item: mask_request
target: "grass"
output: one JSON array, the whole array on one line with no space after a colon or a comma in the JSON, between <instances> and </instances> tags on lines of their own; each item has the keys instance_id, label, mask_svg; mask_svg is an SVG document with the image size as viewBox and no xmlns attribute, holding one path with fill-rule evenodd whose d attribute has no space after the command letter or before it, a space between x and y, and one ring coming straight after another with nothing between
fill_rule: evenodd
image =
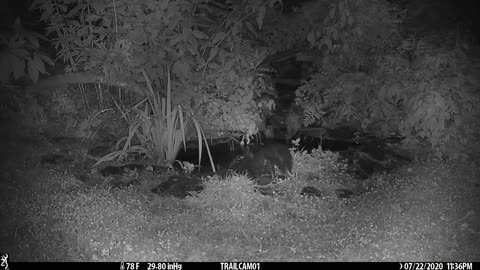
<instances>
[{"instance_id":1,"label":"grass","mask_svg":"<svg viewBox=\"0 0 480 270\"><path fill-rule=\"evenodd\" d=\"M183 200L159 196L137 186L117 190L100 186L88 187L74 176L73 169L60 166L47 168L38 165L38 156L48 148L37 142L17 142L5 146L5 155L9 157L2 165L0 249L14 261L323 261L480 261L480 228L478 204L480 193L474 167L463 164L445 164L432 161L421 161L390 175L378 175L362 183L376 188L372 191L346 200L329 197L314 199L297 195L296 189L307 181L317 181L317 186L330 188L336 184L334 177L308 172L309 178L300 172L301 165L297 164L299 179L294 182L286 182L284 186L296 191L274 196L264 196L255 192L252 183L243 176L236 175L226 179L210 178L203 193Z\"/></svg>"}]
</instances>

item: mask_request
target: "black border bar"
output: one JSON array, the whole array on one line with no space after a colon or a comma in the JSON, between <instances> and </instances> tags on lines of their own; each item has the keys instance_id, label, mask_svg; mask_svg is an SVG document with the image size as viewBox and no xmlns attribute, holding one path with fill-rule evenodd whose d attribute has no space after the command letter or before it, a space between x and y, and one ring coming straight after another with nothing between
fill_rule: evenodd
<instances>
[{"instance_id":1,"label":"black border bar","mask_svg":"<svg viewBox=\"0 0 480 270\"><path fill-rule=\"evenodd\" d=\"M204 268L211 270L262 270L277 269L282 267L286 267L297 270L321 269L337 269L341 268L352 269L369 268L367 269L398 270L480 270L478 262L427 262L423 263L419 262L330 262L137 262L90 262L92 263L83 262L8 262L8 270L27 269L49 269L53 270L58 269L75 270L79 269L94 270L96 269L109 270L186 270ZM4 270L4 267L0 267L0 270Z\"/></svg>"}]
</instances>

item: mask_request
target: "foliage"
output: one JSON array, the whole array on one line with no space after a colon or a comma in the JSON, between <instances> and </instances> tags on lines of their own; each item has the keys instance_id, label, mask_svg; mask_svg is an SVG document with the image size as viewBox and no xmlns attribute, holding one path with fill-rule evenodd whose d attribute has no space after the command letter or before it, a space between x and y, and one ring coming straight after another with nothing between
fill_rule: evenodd
<instances>
[{"instance_id":1,"label":"foliage","mask_svg":"<svg viewBox=\"0 0 480 270\"><path fill-rule=\"evenodd\" d=\"M266 228L271 228L280 224L284 224L287 219L293 217L297 220L319 220L324 221L326 215L324 210L326 206L324 202L320 200L307 200L297 193L292 196L283 196L279 195L271 196L264 196L255 190L255 186L251 180L241 175L233 175L223 179L219 179L215 177L205 183L205 190L201 193L195 196L191 196L186 199L187 204L191 207L202 211L202 217L208 220L208 224L219 227L214 231L222 233L233 229L238 232L237 226L241 224L241 230L242 234L252 234Z\"/></svg>"},{"instance_id":2,"label":"foliage","mask_svg":"<svg viewBox=\"0 0 480 270\"><path fill-rule=\"evenodd\" d=\"M165 77L167 68L172 71L172 90L175 94L173 98L174 103L179 104L196 112L196 116L209 130L231 130L249 134L255 133L260 120L259 111L251 100L267 89L264 82L257 75L257 66L265 56L264 49L254 50L252 45L243 36L244 30L253 30L253 24L261 28L267 7L273 6L277 0L265 1L252 0L245 4L234 1L228 1L224 3L207 1L155 1L151 0L129 1L96 1L56 0L54 1L35 1L32 7L42 10L42 19L49 24L47 31L59 53L59 57L67 63L66 71L84 71L100 75L111 81L121 80L144 84L143 76L138 76L140 70L144 70L149 78L155 78L151 84L158 88L165 89Z\"/></svg>"},{"instance_id":3,"label":"foliage","mask_svg":"<svg viewBox=\"0 0 480 270\"><path fill-rule=\"evenodd\" d=\"M441 153L451 148L451 143L464 145L478 137L478 112L473 105L479 99L470 85L472 65L462 53L459 47L448 43L452 35L432 37L404 36L401 30L404 13L387 1L373 0L310 1L294 12L286 14L277 8L282 1L162 1L145 0L133 1L84 1L64 0L44 1L36 0L32 7L41 9L43 20L49 23L47 31L59 52L59 57L68 62L67 71L85 71L102 76L110 80L127 80L143 85L147 83L138 70L144 70L149 78L155 78L151 85L159 89L166 89L165 73L169 68L172 72L173 103L182 105L187 111L191 109L210 137L257 133L264 116L255 100L271 90L261 74L260 65L268 54L309 44L314 52L313 63L318 71L298 89L296 103L303 109L305 126L315 124L330 127L338 125L351 125L380 136L387 136L392 132L402 131L410 140L425 139ZM466 147L454 146L459 153ZM293 116L288 122L296 122Z\"/></svg>"},{"instance_id":4,"label":"foliage","mask_svg":"<svg viewBox=\"0 0 480 270\"><path fill-rule=\"evenodd\" d=\"M296 103L303 107L305 112L304 125L319 124L328 127L340 125L352 125L382 137L389 136L390 133L400 131L407 136L410 142L416 139L425 139L433 146L438 156L447 155L454 158L465 155L469 144L476 141L479 111L473 105L480 100L472 85L472 66L459 47L440 40L449 40L448 35L442 38L428 37L400 37L398 21L402 14L390 10L387 5L379 1L341 1L332 7L326 21L325 31L319 40L313 38L309 39L313 45L327 48L328 53L318 65L319 72L315 74L296 91Z\"/></svg>"},{"instance_id":5,"label":"foliage","mask_svg":"<svg viewBox=\"0 0 480 270\"><path fill-rule=\"evenodd\" d=\"M385 55L384 51L389 50L398 39L399 27L398 13L383 2L372 0L362 1L341 1L331 4L328 14L323 21L323 27L321 31L311 31L308 38L310 44L325 52L322 61L317 63L319 72L313 75L311 79L298 89L296 93L296 103L303 107L305 116L304 125L308 126L319 120L323 126L334 126L343 122L349 122L368 118L367 106L376 109L380 113L389 109L390 105L386 103L381 106L370 100L376 93L376 81L370 79L369 72L375 68L375 55Z\"/></svg>"},{"instance_id":6,"label":"foliage","mask_svg":"<svg viewBox=\"0 0 480 270\"><path fill-rule=\"evenodd\" d=\"M411 48L413 56L412 70L408 72L403 71L398 73L405 79L398 93L405 100L404 104L405 116L400 124L401 130L408 134L426 139L437 149L436 154L439 158L446 154L451 158L465 158L477 150L471 148L470 144L478 140L480 122L478 117L480 113L476 105L480 101L480 97L476 91L476 84L472 64L458 46L451 50L444 47L435 46L428 40L415 40L407 39L401 48ZM411 44L415 44L412 49Z\"/></svg>"},{"instance_id":7,"label":"foliage","mask_svg":"<svg viewBox=\"0 0 480 270\"><path fill-rule=\"evenodd\" d=\"M160 97L159 93L154 91L146 74L143 70L143 74L147 82L150 95L135 105L129 112L123 111L123 116L129 125L129 131L127 136L122 138L118 141L117 145L123 143L123 148L108 154L97 161L96 165L114 159L123 159L130 153L143 153L155 159L158 165L172 165L174 162L182 144L186 147L185 140L195 133L198 139L199 151L199 166L201 161L203 145L202 138L206 145L213 171L215 170L209 148L203 131L199 123L191 112L185 114L181 105L172 106L170 80L167 86L167 99Z\"/></svg>"},{"instance_id":8,"label":"foliage","mask_svg":"<svg viewBox=\"0 0 480 270\"><path fill-rule=\"evenodd\" d=\"M296 178L304 180L304 186L315 186L322 189L330 188L332 184L339 184L342 178L348 180L346 173L346 165L342 163L338 162L338 153L334 153L329 151L323 151L320 147L309 152L300 148L292 152L294 159L294 165ZM298 140L292 142L298 147Z\"/></svg>"},{"instance_id":9,"label":"foliage","mask_svg":"<svg viewBox=\"0 0 480 270\"><path fill-rule=\"evenodd\" d=\"M321 8L316 8L314 9L316 13L306 17L306 13L312 9L305 8L305 12L299 16L298 12L291 14L286 14L279 10L272 9L268 10L263 24L263 28L253 31L255 40L260 46L264 46L270 48L275 52L280 52L288 50L296 46L306 40L311 28L316 26L319 24L315 20L322 17L325 9ZM323 7L327 1L314 1Z\"/></svg>"},{"instance_id":10,"label":"foliage","mask_svg":"<svg viewBox=\"0 0 480 270\"><path fill-rule=\"evenodd\" d=\"M53 61L45 54L40 49L40 40L45 39L42 35L24 28L23 27L19 18L17 18L14 23L12 33L8 36L0 35L0 65L3 69L0 69L0 84L5 84L11 80L17 80L23 78L26 74L31 81L36 82L39 78L40 74L48 74L45 68L45 63L49 65L54 65Z\"/></svg>"},{"instance_id":11,"label":"foliage","mask_svg":"<svg viewBox=\"0 0 480 270\"><path fill-rule=\"evenodd\" d=\"M462 75L459 69L466 60L454 51L447 52L441 48L437 48L422 41L423 47L428 45L429 49L414 48L412 53L416 56L414 62L409 64L408 59L401 57L403 47L398 48L389 54L377 59L377 66L371 75L361 72L347 73L331 78L322 74L317 74L307 83L298 90L298 101L311 100L311 106L306 107L307 124L311 124L318 119L330 126L334 126L338 124L357 122L359 126L381 136L387 136L392 132L399 130L411 139L418 138L427 139L436 150L438 155L444 154L448 143L462 141L464 146L456 149L457 154L462 152L467 143L472 142L477 135L474 127L480 125L476 119L478 112L473 105L479 101L479 97L469 85L472 78Z\"/></svg>"}]
</instances>

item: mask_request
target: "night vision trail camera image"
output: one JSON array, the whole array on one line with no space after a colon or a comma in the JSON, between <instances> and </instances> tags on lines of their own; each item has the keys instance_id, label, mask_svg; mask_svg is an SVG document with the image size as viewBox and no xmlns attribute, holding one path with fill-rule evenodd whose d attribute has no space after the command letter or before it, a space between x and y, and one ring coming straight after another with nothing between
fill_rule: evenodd
<instances>
[{"instance_id":1,"label":"night vision trail camera image","mask_svg":"<svg viewBox=\"0 0 480 270\"><path fill-rule=\"evenodd\" d=\"M0 0L0 8L0 236L0 270L24 266L21 262L114 262L116 269L178 270L194 262L209 262L229 270L266 267L272 262L388 262L391 267L421 265L437 268L471 269L473 261L480 261L480 224L478 205L480 198L480 31L479 0L251 0L247 1L71 0Z\"/></svg>"}]
</instances>

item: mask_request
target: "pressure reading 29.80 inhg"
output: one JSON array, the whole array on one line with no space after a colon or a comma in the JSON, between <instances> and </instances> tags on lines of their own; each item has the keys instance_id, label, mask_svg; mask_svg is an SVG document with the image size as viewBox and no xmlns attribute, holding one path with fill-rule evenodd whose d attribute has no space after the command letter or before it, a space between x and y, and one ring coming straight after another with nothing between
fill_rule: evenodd
<instances>
[{"instance_id":1,"label":"pressure reading 29.80 inhg","mask_svg":"<svg viewBox=\"0 0 480 270\"><path fill-rule=\"evenodd\" d=\"M144 263L137 263L139 262L132 263L126 262L121 264L120 269L121 270L144 270L142 269L150 270L182 270L182 264L178 263L148 263L150 262Z\"/></svg>"}]
</instances>

